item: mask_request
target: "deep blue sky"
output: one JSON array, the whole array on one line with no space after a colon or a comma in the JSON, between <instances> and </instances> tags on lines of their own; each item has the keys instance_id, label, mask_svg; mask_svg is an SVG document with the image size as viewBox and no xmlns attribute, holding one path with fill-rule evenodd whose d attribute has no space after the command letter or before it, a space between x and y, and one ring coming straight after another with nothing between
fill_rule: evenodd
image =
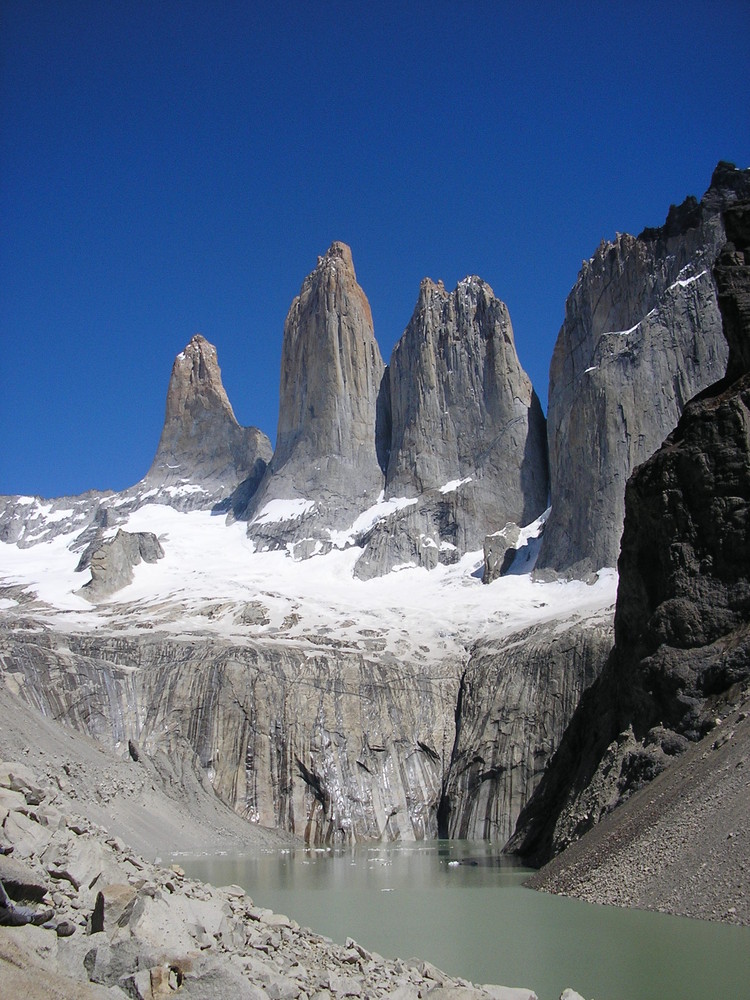
<instances>
[{"instance_id":1,"label":"deep blue sky","mask_svg":"<svg viewBox=\"0 0 750 1000\"><path fill-rule=\"evenodd\" d=\"M579 266L605 237L662 223L670 203L704 192L719 158L750 166L747 76L750 22L748 1L591 3L227 2L220 0L0 0L0 433L0 493L55 495L131 485L145 474L158 442L172 360L196 331L217 345L225 385L239 421L275 435L282 328L287 310L303 279L334 238L351 244L358 277L371 303L377 338L386 361L414 309L421 277L442 278L450 288L468 273L480 274L509 306L519 355L545 405L550 355Z\"/></svg>"}]
</instances>

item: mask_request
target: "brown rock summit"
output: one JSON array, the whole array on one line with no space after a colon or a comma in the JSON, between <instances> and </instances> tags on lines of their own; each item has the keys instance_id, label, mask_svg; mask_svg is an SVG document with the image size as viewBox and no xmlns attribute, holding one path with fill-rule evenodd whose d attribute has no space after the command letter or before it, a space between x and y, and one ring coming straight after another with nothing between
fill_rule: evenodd
<instances>
[{"instance_id":1,"label":"brown rock summit","mask_svg":"<svg viewBox=\"0 0 750 1000\"><path fill-rule=\"evenodd\" d=\"M215 347L197 333L174 361L167 395L165 420L156 455L144 481L150 486L179 488L198 484L217 498L228 496L244 480L259 481L271 456L272 450L269 439L257 428L239 426L223 385Z\"/></svg>"}]
</instances>

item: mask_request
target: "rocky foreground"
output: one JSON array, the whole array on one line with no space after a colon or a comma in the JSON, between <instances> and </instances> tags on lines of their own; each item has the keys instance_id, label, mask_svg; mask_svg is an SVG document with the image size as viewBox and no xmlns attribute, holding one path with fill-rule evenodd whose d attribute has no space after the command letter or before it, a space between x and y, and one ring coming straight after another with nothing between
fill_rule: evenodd
<instances>
[{"instance_id":1,"label":"rocky foreground","mask_svg":"<svg viewBox=\"0 0 750 1000\"><path fill-rule=\"evenodd\" d=\"M27 919L35 913L42 926L33 922L0 928L0 982L4 996L82 1000L93 998L149 1000L174 995L202 1000L274 998L278 1000L330 1000L347 997L450 1000L533 1000L532 991L494 986L479 987L445 975L427 962L386 960L348 939L344 947L298 925L295 921L259 906L238 886L213 887L186 877L178 864L167 868L147 862L117 837L83 817L63 814L56 805L58 789L20 762L0 763L0 814L3 820L3 849L12 853L0 856L0 878L11 900L7 907L0 906L0 923Z\"/></svg>"},{"instance_id":2,"label":"rocky foreground","mask_svg":"<svg viewBox=\"0 0 750 1000\"><path fill-rule=\"evenodd\" d=\"M387 960L349 940L343 947L257 904L238 886L216 888L185 877L179 866L161 867L127 846L124 836L153 858L155 851L235 848L283 843L281 836L252 827L238 818L188 772L170 773L168 762L112 754L86 737L43 718L0 688L0 758L15 754L14 762L0 763L0 880L10 898L8 907L0 904L0 924L35 915L42 925L0 926L0 996L63 1000L152 1000L173 995L194 1000L261 1000L336 1000L343 997L451 1000L533 1000L531 990L474 985L448 976L426 962Z\"/></svg>"}]
</instances>

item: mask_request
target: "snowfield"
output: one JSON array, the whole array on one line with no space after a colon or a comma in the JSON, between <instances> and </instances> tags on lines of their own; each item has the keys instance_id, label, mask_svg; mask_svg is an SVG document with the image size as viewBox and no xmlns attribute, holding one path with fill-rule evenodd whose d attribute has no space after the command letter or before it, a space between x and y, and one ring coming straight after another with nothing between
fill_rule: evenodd
<instances>
[{"instance_id":1,"label":"snowfield","mask_svg":"<svg viewBox=\"0 0 750 1000\"><path fill-rule=\"evenodd\" d=\"M7 589L0 610L4 616L27 616L33 600L33 617L53 628L84 630L116 624L121 633L151 629L182 636L285 641L314 648L332 640L351 648L428 660L468 649L480 636L498 638L534 623L587 615L614 605L616 594L616 571L602 570L593 586L579 581L536 583L531 577L543 517L522 531L522 548L509 574L487 586L482 584L483 552L467 553L457 564L429 570L408 566L377 579L362 581L353 576L353 567L363 549L353 545L297 562L284 551L256 552L243 523L227 524L225 518L206 511L180 512L163 504L147 504L130 514L122 529L133 532L154 532L166 553L156 564L138 564L132 583L96 606L77 593L90 578L90 571L76 572L81 549L71 550L80 530L26 548L0 543L0 583ZM365 518L370 524L377 515L374 508ZM345 536L353 538L355 525Z\"/></svg>"}]
</instances>

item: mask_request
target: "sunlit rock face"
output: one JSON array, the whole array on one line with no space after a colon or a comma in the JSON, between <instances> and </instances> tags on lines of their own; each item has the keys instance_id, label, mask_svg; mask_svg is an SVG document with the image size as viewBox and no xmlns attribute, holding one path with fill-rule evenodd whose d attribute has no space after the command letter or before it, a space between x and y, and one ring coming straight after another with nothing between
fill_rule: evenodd
<instances>
[{"instance_id":1,"label":"sunlit rock face","mask_svg":"<svg viewBox=\"0 0 750 1000\"><path fill-rule=\"evenodd\" d=\"M544 764L559 742L582 690L597 674L611 644L611 614L604 611L592 617L549 623L520 631L500 641L481 641L467 654L417 659L362 653L332 638L328 647L300 647L291 642L230 641L203 636L182 640L142 634L39 632L19 628L0 632L0 666L5 684L43 713L124 751L130 741L154 760L166 755L178 772L196 759L219 797L250 822L294 833L312 844L424 839L440 835L504 839L539 780Z\"/></svg>"},{"instance_id":2,"label":"sunlit rock face","mask_svg":"<svg viewBox=\"0 0 750 1000\"><path fill-rule=\"evenodd\" d=\"M480 548L485 535L503 527L508 520L527 525L545 510L548 491L545 423L540 403L518 359L508 309L479 277L471 276L460 282L452 293L427 278L422 282L415 311L391 358L388 372L391 432L386 481L386 497L415 497L453 485L460 506L455 515L466 548Z\"/></svg>"},{"instance_id":3,"label":"sunlit rock face","mask_svg":"<svg viewBox=\"0 0 750 1000\"><path fill-rule=\"evenodd\" d=\"M239 426L223 385L215 347L199 335L195 335L175 360L167 393L165 420L154 460L144 480L144 486L163 492L165 488L175 493L182 490L187 501L191 492L184 487L198 485L215 501L228 497L243 481L246 492L251 493L262 477L272 452L270 440L257 428Z\"/></svg>"},{"instance_id":4,"label":"sunlit rock face","mask_svg":"<svg viewBox=\"0 0 750 1000\"><path fill-rule=\"evenodd\" d=\"M689 197L680 207L672 207L662 228L644 230L638 237L619 233L613 242L603 241L592 258L584 263L566 304L565 317L551 360L548 417L552 512L546 528L536 570L583 578L604 566L616 566L623 526L625 485L632 470L649 457L675 425L688 399L723 375L728 357L711 270L725 235L721 212L727 205L750 194L750 171L720 163L701 202Z\"/></svg>"},{"instance_id":5,"label":"sunlit rock face","mask_svg":"<svg viewBox=\"0 0 750 1000\"><path fill-rule=\"evenodd\" d=\"M275 453L260 488L248 507L249 533L260 545L278 547L295 536L329 540L329 529L347 528L359 513L375 502L384 484L376 447L376 413L384 365L375 339L369 302L357 281L349 246L335 241L303 283L300 293L293 301L284 325L278 430ZM269 505L279 500L308 502L304 522L295 517L274 518L287 512Z\"/></svg>"},{"instance_id":6,"label":"sunlit rock face","mask_svg":"<svg viewBox=\"0 0 750 1000\"><path fill-rule=\"evenodd\" d=\"M34 637L4 633L0 637L0 662L13 664L12 684L27 701L52 717L99 738L126 746L130 739L145 753L165 752L174 760L194 751L219 796L252 823L281 828L319 845L360 840L412 840L436 836L438 807L453 742L453 713L459 682L457 665L449 660L429 671L384 658L377 660L342 648L303 650L280 644L168 641L156 637L126 638L51 633Z\"/></svg>"}]
</instances>

